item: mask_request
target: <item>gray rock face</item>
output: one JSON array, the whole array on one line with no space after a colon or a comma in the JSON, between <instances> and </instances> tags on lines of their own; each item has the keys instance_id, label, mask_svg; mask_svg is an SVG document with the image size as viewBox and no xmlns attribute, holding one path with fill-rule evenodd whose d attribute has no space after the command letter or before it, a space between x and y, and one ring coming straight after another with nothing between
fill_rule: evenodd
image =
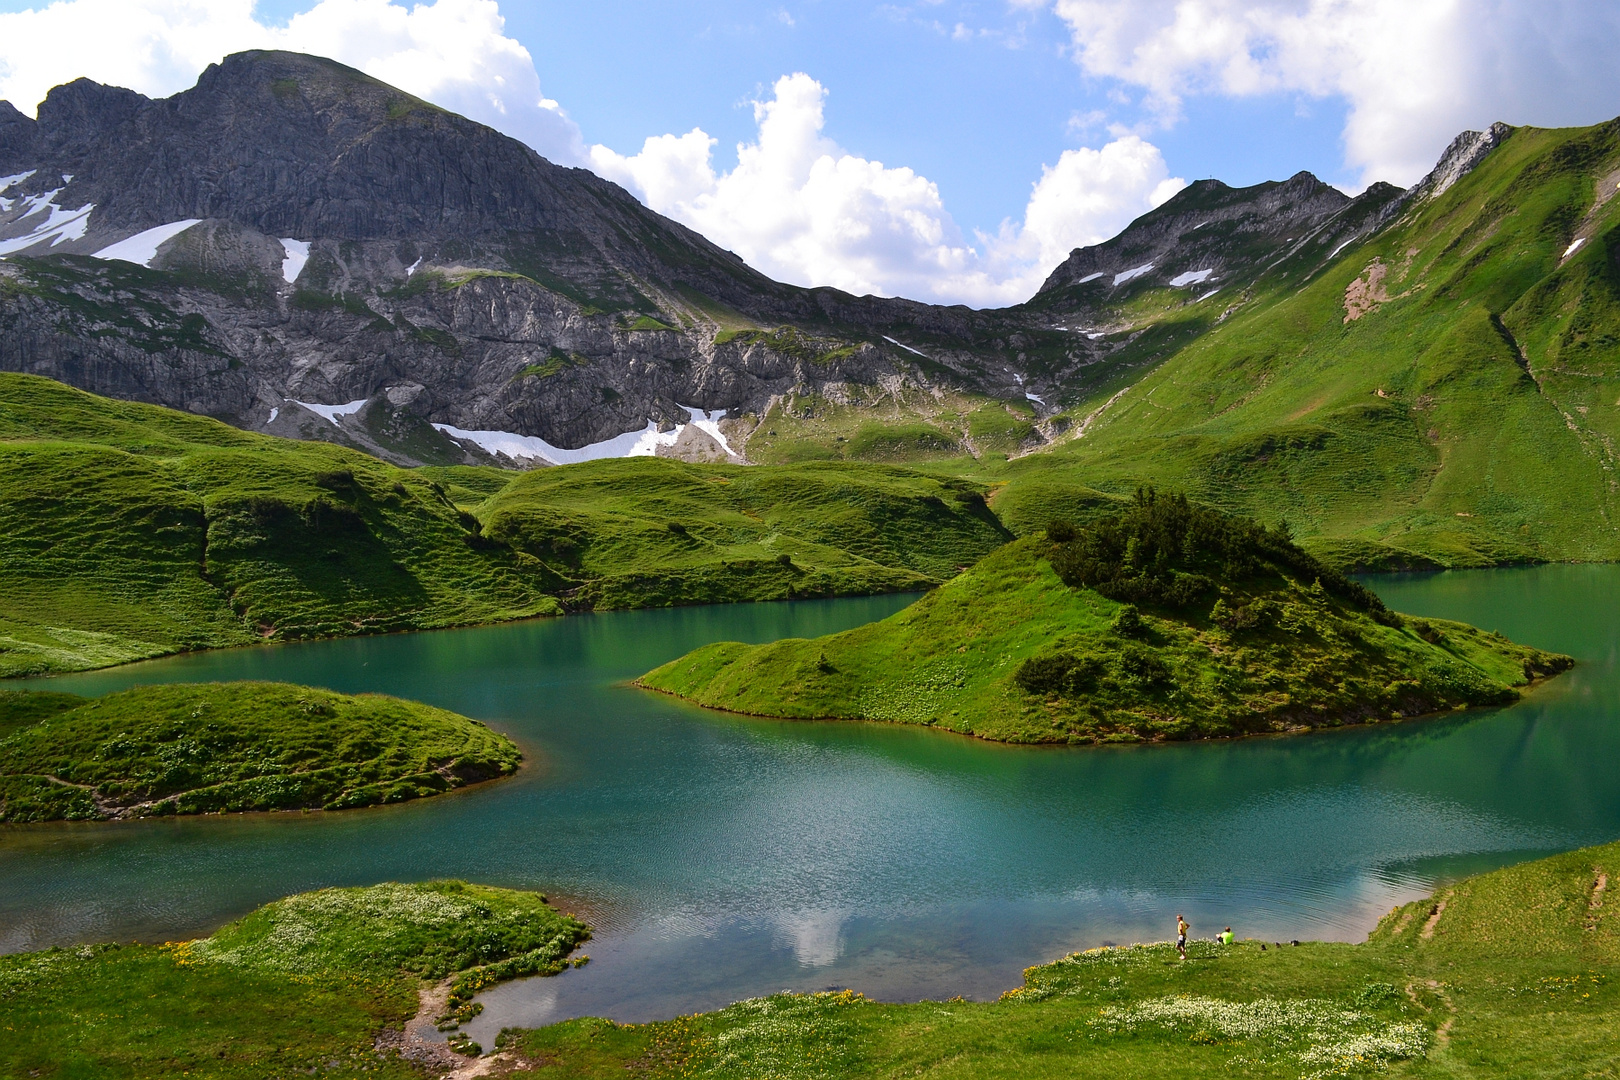
<instances>
[{"instance_id":1,"label":"gray rock face","mask_svg":"<svg viewBox=\"0 0 1620 1080\"><path fill-rule=\"evenodd\" d=\"M1245 286L1297 243L1351 204L1350 197L1303 171L1288 180L1235 189L1215 180L1196 181L1104 244L1075 250L1048 278L1031 304L1063 304L1080 309L1103 310L1144 289L1181 281L1203 293L1221 286Z\"/></svg>"},{"instance_id":2,"label":"gray rock face","mask_svg":"<svg viewBox=\"0 0 1620 1080\"><path fill-rule=\"evenodd\" d=\"M1431 200L1438 197L1474 168L1514 130L1510 125L1498 121L1486 132L1466 131L1459 134L1448 147L1434 169L1410 189L1404 202L1411 203Z\"/></svg>"}]
</instances>

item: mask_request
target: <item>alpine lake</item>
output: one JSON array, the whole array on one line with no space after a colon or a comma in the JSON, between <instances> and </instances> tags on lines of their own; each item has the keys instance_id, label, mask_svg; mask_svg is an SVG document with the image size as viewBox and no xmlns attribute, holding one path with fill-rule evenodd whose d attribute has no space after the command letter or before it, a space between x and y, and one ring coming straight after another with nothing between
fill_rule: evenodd
<instances>
[{"instance_id":1,"label":"alpine lake","mask_svg":"<svg viewBox=\"0 0 1620 1080\"><path fill-rule=\"evenodd\" d=\"M598 1014L629 1022L675 1016L770 992L851 987L877 999L991 998L1020 982L1022 967L1098 944L1168 939L1181 912L1203 938L1230 924L1240 937L1360 940L1384 912L1452 878L1620 836L1620 565L1555 566L1365 578L1396 611L1471 622L1529 644L1573 654L1580 663L1510 707L1311 734L1223 742L1104 748L1007 747L929 730L871 724L776 722L706 712L631 686L633 677L704 642L820 635L887 616L914 596L610 613L460 630L201 653L24 685L98 695L142 683L263 678L412 698L477 717L518 740L527 762L516 776L434 799L360 811L0 827L0 952L98 940L167 940L201 935L273 898L318 887L450 877L539 890L596 926L588 967L492 988L468 1034L488 1046L499 1029Z\"/></svg>"}]
</instances>

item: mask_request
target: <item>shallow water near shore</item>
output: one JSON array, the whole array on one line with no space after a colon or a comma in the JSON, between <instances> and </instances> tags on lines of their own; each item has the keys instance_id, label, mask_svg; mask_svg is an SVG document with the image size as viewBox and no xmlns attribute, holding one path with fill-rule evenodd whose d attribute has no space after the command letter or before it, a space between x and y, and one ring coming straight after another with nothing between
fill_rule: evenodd
<instances>
[{"instance_id":1,"label":"shallow water near shore","mask_svg":"<svg viewBox=\"0 0 1620 1080\"><path fill-rule=\"evenodd\" d=\"M932 731L877 725L773 722L707 713L627 685L632 677L705 641L810 636L884 617L910 596L617 613L462 630L199 654L31 684L96 695L138 683L257 678L395 694L467 713L515 737L529 761L516 777L432 800L343 813L0 828L0 952L95 940L162 940L202 934L276 896L324 886L449 877L543 890L597 926L586 968L494 988L469 1032L487 1048L500 1028L595 1014L639 1022L778 990L852 987L877 998L990 997L1020 982L1022 967L1100 943L1165 939L1181 911L1202 938L1230 924L1241 937L1359 940L1385 911L1449 878L1620 836L1620 566L1555 566L1367 579L1398 611L1463 620L1578 657L1579 666L1508 708L1303 736L1166 746L1095 749L1001 747Z\"/></svg>"}]
</instances>

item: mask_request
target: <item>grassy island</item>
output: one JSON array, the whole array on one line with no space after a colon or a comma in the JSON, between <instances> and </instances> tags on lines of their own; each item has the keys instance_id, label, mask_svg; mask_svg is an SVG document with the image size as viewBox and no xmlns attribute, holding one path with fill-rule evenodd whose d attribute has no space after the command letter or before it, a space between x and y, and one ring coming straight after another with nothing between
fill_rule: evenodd
<instances>
[{"instance_id":1,"label":"grassy island","mask_svg":"<svg viewBox=\"0 0 1620 1080\"><path fill-rule=\"evenodd\" d=\"M560 973L574 949L591 935L585 924L548 906L541 894L449 882L320 890L274 902L200 940L159 945L95 945L0 957L0 1075L153 1078L375 1077L421 1080L423 1064L440 1064L445 1055L404 1036L406 1022L421 1013L428 1029L471 1015L475 992L504 978Z\"/></svg>"},{"instance_id":2,"label":"grassy island","mask_svg":"<svg viewBox=\"0 0 1620 1080\"><path fill-rule=\"evenodd\" d=\"M995 740L1027 743L1206 738L1364 722L1513 701L1520 688L1573 662L1459 623L1407 618L1388 611L1373 593L1319 562L1278 531L1191 504L1185 498L1142 492L1126 509L1080 528L1059 521L1038 536L1011 543L912 606L878 623L816 640L791 639L758 646L723 642L703 647L642 677L639 684L728 711L772 717L889 721L933 726Z\"/></svg>"},{"instance_id":3,"label":"grassy island","mask_svg":"<svg viewBox=\"0 0 1620 1080\"><path fill-rule=\"evenodd\" d=\"M94 700L53 693L0 692L0 822L100 819L257 810L334 809L403 801L512 773L521 758L515 744L477 721L429 706L378 695L347 695L287 684L241 682L140 687Z\"/></svg>"}]
</instances>

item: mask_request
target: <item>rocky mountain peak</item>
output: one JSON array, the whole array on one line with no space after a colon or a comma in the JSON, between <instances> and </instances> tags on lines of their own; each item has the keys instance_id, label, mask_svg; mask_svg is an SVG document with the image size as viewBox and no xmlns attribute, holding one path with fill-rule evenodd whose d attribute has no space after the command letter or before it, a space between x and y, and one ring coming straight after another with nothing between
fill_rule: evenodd
<instances>
[{"instance_id":1,"label":"rocky mountain peak","mask_svg":"<svg viewBox=\"0 0 1620 1080\"><path fill-rule=\"evenodd\" d=\"M37 131L36 121L16 109L10 102L0 100L0 175L9 175L24 170L36 155Z\"/></svg>"},{"instance_id":2,"label":"rocky mountain peak","mask_svg":"<svg viewBox=\"0 0 1620 1080\"><path fill-rule=\"evenodd\" d=\"M1289 178L1236 189L1214 179L1195 181L1158 207L1136 219L1117 236L1101 244L1077 249L1049 276L1032 303L1048 306L1062 305L1090 311L1144 288L1167 285L1204 286L1252 277L1289 249L1289 245L1337 214L1351 202L1351 198L1304 170Z\"/></svg>"},{"instance_id":3,"label":"rocky mountain peak","mask_svg":"<svg viewBox=\"0 0 1620 1080\"><path fill-rule=\"evenodd\" d=\"M70 172L84 168L86 157L95 145L132 119L151 100L135 91L101 84L85 77L52 89L39 107L37 127L41 153Z\"/></svg>"},{"instance_id":4,"label":"rocky mountain peak","mask_svg":"<svg viewBox=\"0 0 1620 1080\"><path fill-rule=\"evenodd\" d=\"M1464 131L1452 141L1434 168L1408 192L1406 203L1427 201L1438 197L1474 168L1494 149L1513 132L1514 128L1502 122L1496 122L1486 132Z\"/></svg>"}]
</instances>

